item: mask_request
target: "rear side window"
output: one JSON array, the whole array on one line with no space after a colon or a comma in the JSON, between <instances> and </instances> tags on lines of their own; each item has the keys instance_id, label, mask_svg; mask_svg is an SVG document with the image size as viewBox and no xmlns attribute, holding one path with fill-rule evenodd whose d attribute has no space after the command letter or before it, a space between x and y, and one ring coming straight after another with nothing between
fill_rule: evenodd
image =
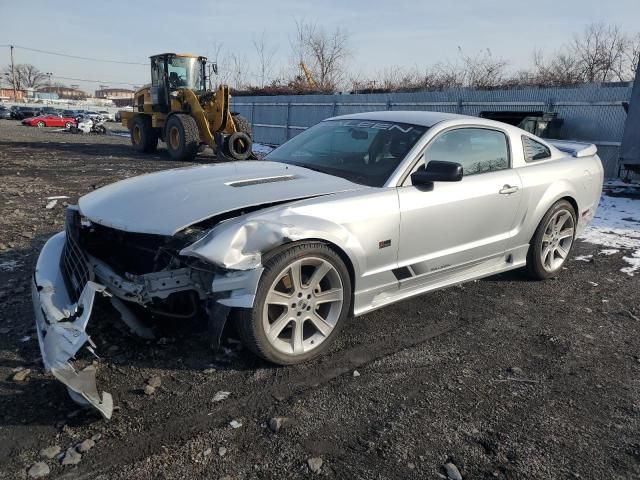
<instances>
[{"instance_id":1,"label":"rear side window","mask_svg":"<svg viewBox=\"0 0 640 480\"><path fill-rule=\"evenodd\" d=\"M551 157L550 149L546 146L526 136L522 136L523 145L525 161L529 162L546 159Z\"/></svg>"},{"instance_id":2,"label":"rear side window","mask_svg":"<svg viewBox=\"0 0 640 480\"><path fill-rule=\"evenodd\" d=\"M509 154L507 140L505 134L495 130L475 128L460 128L443 133L430 144L425 153L425 164L432 160L450 161L459 163L463 166L464 176L485 173L509 168Z\"/></svg>"}]
</instances>

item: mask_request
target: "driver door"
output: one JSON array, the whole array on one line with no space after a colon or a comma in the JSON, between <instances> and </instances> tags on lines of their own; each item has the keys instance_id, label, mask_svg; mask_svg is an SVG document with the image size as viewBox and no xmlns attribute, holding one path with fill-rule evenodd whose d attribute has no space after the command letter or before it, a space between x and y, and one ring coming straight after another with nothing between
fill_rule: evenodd
<instances>
[{"instance_id":1,"label":"driver door","mask_svg":"<svg viewBox=\"0 0 640 480\"><path fill-rule=\"evenodd\" d=\"M401 220L398 256L399 264L403 271L401 285L408 287L438 281L442 277L470 270L490 269L505 262L505 251L515 223L522 192L522 184L516 171L511 168L509 143L506 133L493 129L464 127L447 130L431 141L424 153L424 161L437 160L456 162L463 166L463 179L458 182L434 182L432 188L410 185L410 176L402 187L398 188Z\"/></svg>"}]
</instances>

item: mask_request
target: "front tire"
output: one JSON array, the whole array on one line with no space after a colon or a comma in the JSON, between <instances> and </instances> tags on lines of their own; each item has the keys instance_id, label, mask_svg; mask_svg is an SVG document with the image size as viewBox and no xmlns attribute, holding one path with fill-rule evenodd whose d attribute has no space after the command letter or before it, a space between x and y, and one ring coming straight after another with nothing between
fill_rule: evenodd
<instances>
[{"instance_id":1,"label":"front tire","mask_svg":"<svg viewBox=\"0 0 640 480\"><path fill-rule=\"evenodd\" d=\"M245 346L264 359L280 365L290 365L307 361L322 354L329 346L342 327L349 312L351 299L351 280L345 263L335 251L325 244L317 242L304 242L289 247L265 258L264 271L258 286L253 308L241 310L238 316L238 330Z\"/></svg>"},{"instance_id":2,"label":"front tire","mask_svg":"<svg viewBox=\"0 0 640 480\"><path fill-rule=\"evenodd\" d=\"M198 153L200 142L200 137L198 127L194 118L186 114L173 114L166 123L165 134L165 141L169 152L173 160L182 161L193 161Z\"/></svg>"},{"instance_id":3,"label":"front tire","mask_svg":"<svg viewBox=\"0 0 640 480\"><path fill-rule=\"evenodd\" d=\"M37 126L38 128L42 128L46 126L44 122L43 121L39 121L38 123L37 121Z\"/></svg>"},{"instance_id":4,"label":"front tire","mask_svg":"<svg viewBox=\"0 0 640 480\"><path fill-rule=\"evenodd\" d=\"M576 219L576 214L572 205L567 200L560 200L549 209L542 219L532 239L527 256L527 262L526 269L529 276L534 279L541 280L557 276L570 254L575 239Z\"/></svg>"},{"instance_id":5,"label":"front tire","mask_svg":"<svg viewBox=\"0 0 640 480\"><path fill-rule=\"evenodd\" d=\"M138 152L145 153L152 153L156 151L158 142L158 136L154 128L152 127L151 118L145 115L135 115L132 119L130 127L131 141L133 146Z\"/></svg>"}]
</instances>

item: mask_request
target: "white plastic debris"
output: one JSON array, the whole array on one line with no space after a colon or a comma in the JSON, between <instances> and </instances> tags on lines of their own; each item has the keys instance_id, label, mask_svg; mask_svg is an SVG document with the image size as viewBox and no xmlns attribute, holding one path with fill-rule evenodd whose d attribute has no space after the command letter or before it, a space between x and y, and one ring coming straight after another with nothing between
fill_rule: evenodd
<instances>
[{"instance_id":1,"label":"white plastic debris","mask_svg":"<svg viewBox=\"0 0 640 480\"><path fill-rule=\"evenodd\" d=\"M219 402L225 400L229 397L230 393L231 392L225 391L217 391L213 398L214 403L215 402Z\"/></svg>"},{"instance_id":2,"label":"white plastic debris","mask_svg":"<svg viewBox=\"0 0 640 480\"><path fill-rule=\"evenodd\" d=\"M48 209L52 209L56 206L58 201L57 199L53 199L46 204L45 208Z\"/></svg>"}]
</instances>

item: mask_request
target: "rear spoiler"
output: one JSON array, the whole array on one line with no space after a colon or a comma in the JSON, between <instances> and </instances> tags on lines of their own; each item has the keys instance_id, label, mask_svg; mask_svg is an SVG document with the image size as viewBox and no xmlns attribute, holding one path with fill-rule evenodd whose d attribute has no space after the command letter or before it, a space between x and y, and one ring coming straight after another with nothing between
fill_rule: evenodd
<instances>
[{"instance_id":1,"label":"rear spoiler","mask_svg":"<svg viewBox=\"0 0 640 480\"><path fill-rule=\"evenodd\" d=\"M559 150L563 152L571 155L574 157L581 157L592 156L597 153L597 148L594 144L572 141L548 140L546 141Z\"/></svg>"}]
</instances>

